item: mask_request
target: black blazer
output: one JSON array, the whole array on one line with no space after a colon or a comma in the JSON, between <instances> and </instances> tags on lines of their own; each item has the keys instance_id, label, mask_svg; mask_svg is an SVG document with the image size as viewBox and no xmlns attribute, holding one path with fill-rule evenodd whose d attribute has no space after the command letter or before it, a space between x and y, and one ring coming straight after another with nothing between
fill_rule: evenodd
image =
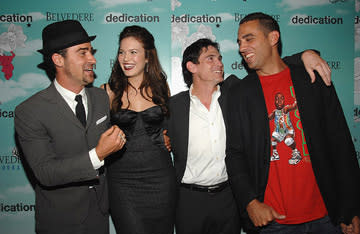
<instances>
[{"instance_id":1,"label":"black blazer","mask_svg":"<svg viewBox=\"0 0 360 234\"><path fill-rule=\"evenodd\" d=\"M174 158L174 166L175 166L177 182L180 183L184 174L186 166L187 157L188 149L189 127L189 116L190 100L189 91L187 90L173 96L170 99L169 109L170 115L169 119L167 121L168 135L171 141L172 151ZM230 87L240 81L236 76L232 75L223 81L220 85L221 95L218 100L223 114L224 119L227 112L224 109L228 98L227 91Z\"/></svg>"},{"instance_id":2,"label":"black blazer","mask_svg":"<svg viewBox=\"0 0 360 234\"><path fill-rule=\"evenodd\" d=\"M327 88L319 76L314 84L310 83L308 75L303 67L290 67L291 75L296 95L298 108L300 112L302 124L316 179L330 217L334 223L345 222L351 222L352 217L360 214L360 172L353 143L342 109L333 86ZM263 200L267 183L270 158L270 133L268 115L261 85L257 75L250 74L228 92L231 97L228 108L232 114L227 116L227 152L226 163L231 186L241 212L245 214L247 204L254 199Z\"/></svg>"},{"instance_id":3,"label":"black blazer","mask_svg":"<svg viewBox=\"0 0 360 234\"><path fill-rule=\"evenodd\" d=\"M88 101L88 111L87 124L85 129L55 87L53 83L47 88L37 93L16 107L15 112L15 128L18 135L19 141L26 160L29 164L37 180L35 187L36 203L35 217L37 230L53 233L61 233L62 227L82 223L88 215L90 193L89 186L95 186L99 205L105 215L108 215L108 205L107 184L104 174L100 174L93 168L89 156L89 151L96 146L101 134L110 126L109 105L108 97L104 90L94 87L85 89Z\"/></svg>"}]
</instances>

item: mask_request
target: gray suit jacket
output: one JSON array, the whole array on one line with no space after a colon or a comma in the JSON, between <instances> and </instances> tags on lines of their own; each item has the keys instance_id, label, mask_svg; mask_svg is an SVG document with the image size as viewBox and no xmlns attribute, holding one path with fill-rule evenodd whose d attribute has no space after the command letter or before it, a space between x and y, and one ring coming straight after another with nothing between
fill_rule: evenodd
<instances>
[{"instance_id":1,"label":"gray suit jacket","mask_svg":"<svg viewBox=\"0 0 360 234\"><path fill-rule=\"evenodd\" d=\"M98 88L86 88L86 94L88 98L88 110L87 125L85 129L52 83L48 88L37 93L16 107L15 112L15 127L22 151L37 180L35 187L36 201L36 210L35 214L37 230L47 230L51 227L56 228L65 225L79 224L84 221L88 213L89 201L89 186L95 186L99 204L104 214L108 214L107 186L104 174L99 174L93 167L89 157L89 151L96 146L101 134L110 126L109 105L108 97L104 91Z\"/></svg>"}]
</instances>

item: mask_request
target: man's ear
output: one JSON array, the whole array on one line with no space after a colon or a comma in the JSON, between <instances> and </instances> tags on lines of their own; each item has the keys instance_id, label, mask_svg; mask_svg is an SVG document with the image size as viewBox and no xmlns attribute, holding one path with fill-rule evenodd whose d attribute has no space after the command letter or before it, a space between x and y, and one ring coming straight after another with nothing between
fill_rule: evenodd
<instances>
[{"instance_id":1,"label":"man's ear","mask_svg":"<svg viewBox=\"0 0 360 234\"><path fill-rule=\"evenodd\" d=\"M56 65L54 66L62 67L64 64L64 60L63 56L57 53L55 53L51 56L53 63Z\"/></svg>"},{"instance_id":2,"label":"man's ear","mask_svg":"<svg viewBox=\"0 0 360 234\"><path fill-rule=\"evenodd\" d=\"M189 61L186 63L186 67L191 73L195 73L197 69L196 63L195 65L193 62Z\"/></svg>"},{"instance_id":3,"label":"man's ear","mask_svg":"<svg viewBox=\"0 0 360 234\"><path fill-rule=\"evenodd\" d=\"M279 43L279 41L280 35L278 31L273 31L269 33L268 37L270 41L271 46L273 46Z\"/></svg>"}]
</instances>

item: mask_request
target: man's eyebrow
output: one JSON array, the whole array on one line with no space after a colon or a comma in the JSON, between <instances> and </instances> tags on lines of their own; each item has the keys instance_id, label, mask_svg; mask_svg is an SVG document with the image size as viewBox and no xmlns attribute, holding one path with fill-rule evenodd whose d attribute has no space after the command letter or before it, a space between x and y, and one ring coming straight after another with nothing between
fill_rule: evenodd
<instances>
[{"instance_id":1,"label":"man's eyebrow","mask_svg":"<svg viewBox=\"0 0 360 234\"><path fill-rule=\"evenodd\" d=\"M240 40L246 38L254 36L254 34L250 33L244 35L240 38L237 38L237 43L240 43Z\"/></svg>"},{"instance_id":2,"label":"man's eyebrow","mask_svg":"<svg viewBox=\"0 0 360 234\"><path fill-rule=\"evenodd\" d=\"M207 58L214 57L218 57L218 55L216 54L210 54L205 57Z\"/></svg>"},{"instance_id":3,"label":"man's eyebrow","mask_svg":"<svg viewBox=\"0 0 360 234\"><path fill-rule=\"evenodd\" d=\"M250 33L246 34L241 37L244 38L254 36L254 34Z\"/></svg>"},{"instance_id":4,"label":"man's eyebrow","mask_svg":"<svg viewBox=\"0 0 360 234\"><path fill-rule=\"evenodd\" d=\"M87 51L92 50L92 48L84 47L79 48L77 51Z\"/></svg>"}]
</instances>

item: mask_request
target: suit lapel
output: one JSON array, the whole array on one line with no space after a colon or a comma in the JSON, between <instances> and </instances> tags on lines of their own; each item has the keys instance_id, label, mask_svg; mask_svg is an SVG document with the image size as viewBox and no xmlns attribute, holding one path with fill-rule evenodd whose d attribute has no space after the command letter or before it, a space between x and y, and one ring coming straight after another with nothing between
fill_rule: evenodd
<instances>
[{"instance_id":1,"label":"suit lapel","mask_svg":"<svg viewBox=\"0 0 360 234\"><path fill-rule=\"evenodd\" d=\"M190 100L189 91L184 93L183 92L183 96L174 108L176 108L178 114L174 120L175 120L173 124L176 124L175 129L176 129L175 138L174 140L178 142L176 144L178 147L178 151L175 157L179 160L175 160L178 162L175 166L178 170L177 175L177 179L180 183L185 172L186 165L188 154L189 131L189 127L190 105Z\"/></svg>"},{"instance_id":2,"label":"suit lapel","mask_svg":"<svg viewBox=\"0 0 360 234\"><path fill-rule=\"evenodd\" d=\"M223 117L225 122L228 112L227 114L227 107L226 103L228 102L227 92L228 92L230 87L237 81L238 81L238 78L233 75L231 75L227 78L221 83L219 84L221 93L220 97L218 98L218 102L222 111Z\"/></svg>"},{"instance_id":3,"label":"suit lapel","mask_svg":"<svg viewBox=\"0 0 360 234\"><path fill-rule=\"evenodd\" d=\"M178 116L181 118L179 122L184 124L179 126L184 126L184 129L181 131L179 132L183 133L181 137L181 144L179 144L185 148L183 148L184 152L184 155L186 155L186 160L187 158L188 145L189 135L189 125L190 107L190 99L189 92L186 92L183 100L185 101L178 107L181 109L180 113L185 113L181 115Z\"/></svg>"},{"instance_id":4,"label":"suit lapel","mask_svg":"<svg viewBox=\"0 0 360 234\"><path fill-rule=\"evenodd\" d=\"M220 88L221 95L220 96L218 99L218 102L220 106L222 113L224 121L225 121L226 117L225 119L226 115L225 117L226 114L225 101L226 103L224 89L223 90L223 85L221 85Z\"/></svg>"},{"instance_id":5,"label":"suit lapel","mask_svg":"<svg viewBox=\"0 0 360 234\"><path fill-rule=\"evenodd\" d=\"M44 93L44 95L49 101L50 102L54 104L54 108L58 111L60 115L69 120L69 121L83 129L84 128L74 113L66 102L60 94L56 89L54 84L52 83L47 89Z\"/></svg>"},{"instance_id":6,"label":"suit lapel","mask_svg":"<svg viewBox=\"0 0 360 234\"><path fill-rule=\"evenodd\" d=\"M265 147L264 151L265 151L264 157L264 161L268 163L270 162L270 141L271 143L270 134L270 128L268 114L265 98L260 80L259 79L258 75L254 74L253 73L253 77L251 81L252 83L251 87L253 98L255 102L253 103L257 103L257 107L263 114L258 116L259 120L260 119L259 123L260 122L265 124L263 126L259 126L259 128L263 128L265 140Z\"/></svg>"},{"instance_id":7,"label":"suit lapel","mask_svg":"<svg viewBox=\"0 0 360 234\"><path fill-rule=\"evenodd\" d=\"M85 92L87 96L88 113L87 116L86 129L88 129L90 125L91 121L92 122L94 110L95 104L95 100L94 100L92 95L91 94L91 93L88 88L85 88Z\"/></svg>"}]
</instances>

